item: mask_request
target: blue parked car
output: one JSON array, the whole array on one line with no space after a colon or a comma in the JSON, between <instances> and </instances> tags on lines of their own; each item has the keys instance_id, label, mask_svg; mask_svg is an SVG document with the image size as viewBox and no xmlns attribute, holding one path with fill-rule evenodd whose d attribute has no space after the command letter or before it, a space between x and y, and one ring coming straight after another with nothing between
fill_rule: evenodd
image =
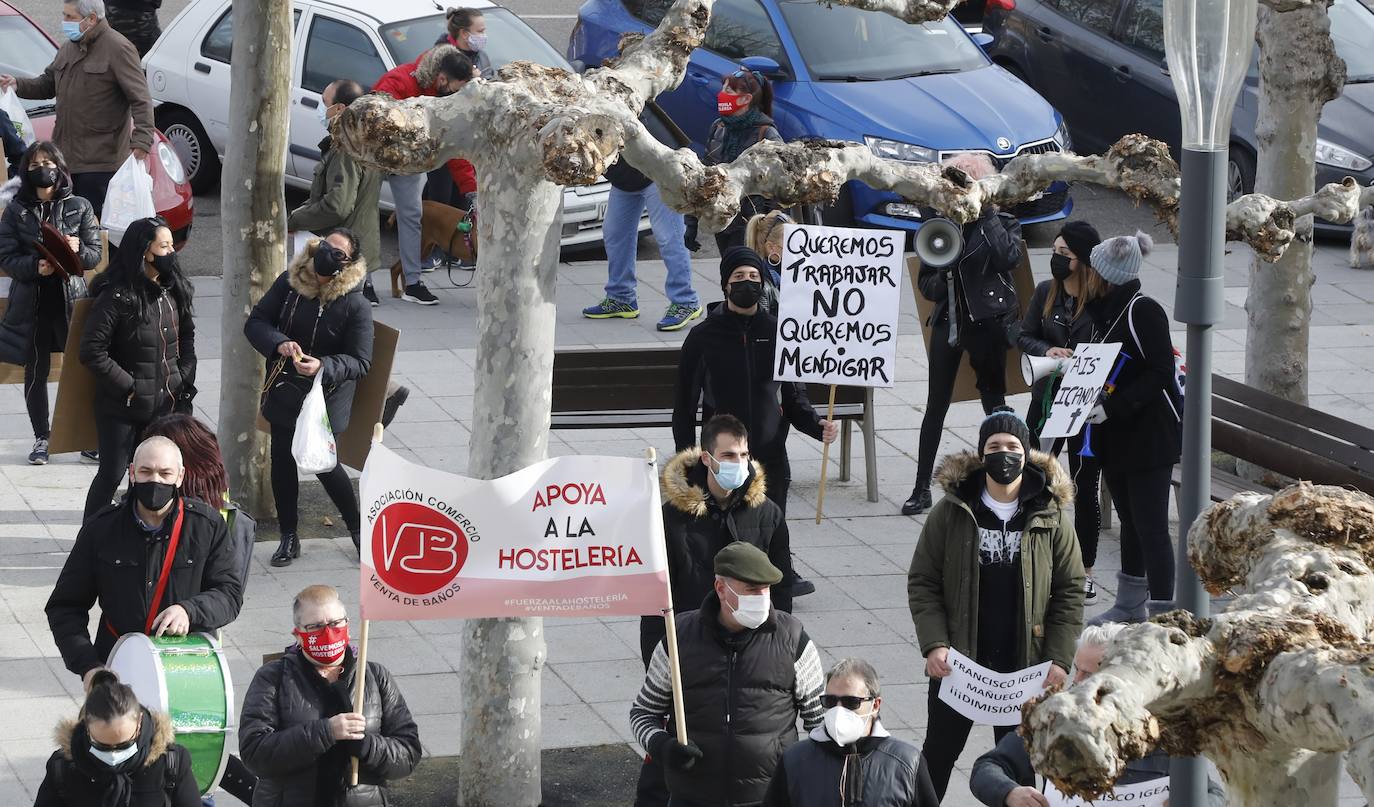
<instances>
[{"instance_id":1,"label":"blue parked car","mask_svg":"<svg viewBox=\"0 0 1374 807\"><path fill-rule=\"evenodd\" d=\"M919 162L932 162L959 151L985 152L1000 167L1019 154L1056 152L1070 147L1062 117L1035 91L990 60L979 47L991 39L969 35L954 19L914 26L886 14L802 0L717 0L703 45L692 53L682 85L657 100L702 152L709 127L717 116L717 95L724 77L745 65L769 77L775 87L774 119L785 140L816 137L864 143L881 157ZM618 40L624 32L649 32L660 22L671 0L586 0L570 37L568 57L593 67L616 53ZM860 182L849 182L822 217L827 224L917 230L930 212L905 203L896 194L875 191ZM1073 208L1066 183L1055 182L1040 196L1009 211L1028 224L1065 218Z\"/></svg>"}]
</instances>

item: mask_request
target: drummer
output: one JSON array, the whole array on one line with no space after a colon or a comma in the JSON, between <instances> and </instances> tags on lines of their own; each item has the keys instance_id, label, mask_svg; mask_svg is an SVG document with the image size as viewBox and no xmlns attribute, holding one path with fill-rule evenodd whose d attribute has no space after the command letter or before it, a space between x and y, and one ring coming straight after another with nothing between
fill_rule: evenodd
<instances>
[{"instance_id":1,"label":"drummer","mask_svg":"<svg viewBox=\"0 0 1374 807\"><path fill-rule=\"evenodd\" d=\"M102 667L118 637L126 633L181 635L194 631L215 631L236 619L242 604L242 588L234 547L218 508L180 493L185 473L181 454L175 443L164 437L150 437L137 447L129 470L129 492L121 502L101 509L83 524L45 608L54 639L67 668L89 682L92 673ZM102 611L94 643L88 629L91 605L98 604Z\"/></svg>"}]
</instances>

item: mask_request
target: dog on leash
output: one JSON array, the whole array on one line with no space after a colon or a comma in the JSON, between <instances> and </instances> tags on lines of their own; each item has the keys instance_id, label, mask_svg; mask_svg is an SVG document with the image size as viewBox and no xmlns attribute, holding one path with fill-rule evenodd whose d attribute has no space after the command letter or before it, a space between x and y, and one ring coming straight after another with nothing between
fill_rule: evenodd
<instances>
[{"instance_id":1,"label":"dog on leash","mask_svg":"<svg viewBox=\"0 0 1374 807\"><path fill-rule=\"evenodd\" d=\"M436 247L452 257L470 265L475 264L477 257L477 234L474 217L470 212L435 201L425 200L422 207L420 260L425 260ZM401 297L404 284L402 264L399 258L391 268L391 293L393 298ZM471 225L465 233L460 227L464 221ZM390 218L389 224L395 224L395 213Z\"/></svg>"}]
</instances>

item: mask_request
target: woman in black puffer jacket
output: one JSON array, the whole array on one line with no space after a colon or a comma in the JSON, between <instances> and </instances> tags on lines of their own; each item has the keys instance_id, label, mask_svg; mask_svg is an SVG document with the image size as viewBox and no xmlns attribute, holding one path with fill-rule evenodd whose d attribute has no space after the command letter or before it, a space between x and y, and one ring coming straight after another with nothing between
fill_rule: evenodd
<instances>
[{"instance_id":1,"label":"woman in black puffer jacket","mask_svg":"<svg viewBox=\"0 0 1374 807\"><path fill-rule=\"evenodd\" d=\"M101 462L86 499L85 518L106 506L126 473L134 449L144 428L156 418L173 411L189 412L195 391L196 360L191 286L180 270L170 231L160 217L133 221L122 238L116 261L90 285L93 300L80 345L80 361L96 376L97 390L94 406Z\"/></svg>"},{"instance_id":2,"label":"woman in black puffer jacket","mask_svg":"<svg viewBox=\"0 0 1374 807\"><path fill-rule=\"evenodd\" d=\"M267 359L267 384L261 412L271 426L271 462L272 486L280 528L280 546L271 558L274 566L286 566L299 557L297 465L291 452L296 420L317 373L322 373L329 425L336 436L348 428L356 382L367 374L372 360L373 326L371 307L361 291L368 270L353 232L340 228L307 245L255 306L243 329L251 345ZM360 541L360 518L357 500L345 469L340 465L316 476L339 509L356 548Z\"/></svg>"},{"instance_id":3,"label":"woman in black puffer jacket","mask_svg":"<svg viewBox=\"0 0 1374 807\"><path fill-rule=\"evenodd\" d=\"M42 241L41 224L47 222L68 237L69 244L78 257L83 270L93 268L102 257L98 225L90 202L73 194L70 176L61 152L50 142L37 142L25 152L19 164L19 177L0 191L1 198L12 188L13 198L0 204L5 209L0 218L0 267L11 279L9 301L0 326L0 360L25 367L24 396L36 443L28 457L30 464L47 464L48 456L49 421L47 384L52 354L65 350L71 311L63 275L41 257L35 245Z\"/></svg>"}]
</instances>

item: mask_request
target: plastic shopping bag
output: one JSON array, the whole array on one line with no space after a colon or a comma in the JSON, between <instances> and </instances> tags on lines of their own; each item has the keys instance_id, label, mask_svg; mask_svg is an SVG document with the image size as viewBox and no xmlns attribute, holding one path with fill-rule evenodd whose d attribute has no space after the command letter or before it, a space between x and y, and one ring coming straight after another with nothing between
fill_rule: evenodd
<instances>
[{"instance_id":1,"label":"plastic shopping bag","mask_svg":"<svg viewBox=\"0 0 1374 807\"><path fill-rule=\"evenodd\" d=\"M111 179L103 207L102 225L112 233L112 243L122 239L125 230L133 221L157 215L153 200L152 179L145 165L131 154Z\"/></svg>"},{"instance_id":2,"label":"plastic shopping bag","mask_svg":"<svg viewBox=\"0 0 1374 807\"><path fill-rule=\"evenodd\" d=\"M306 395L297 419L292 445L292 454L300 470L307 473L319 474L332 470L337 464L337 454L335 438L330 425L323 388L322 372L317 372L310 392Z\"/></svg>"},{"instance_id":3,"label":"plastic shopping bag","mask_svg":"<svg viewBox=\"0 0 1374 807\"><path fill-rule=\"evenodd\" d=\"M16 133L25 146L31 145L36 139L32 123L22 103L12 87L0 92L0 110L6 113Z\"/></svg>"}]
</instances>

